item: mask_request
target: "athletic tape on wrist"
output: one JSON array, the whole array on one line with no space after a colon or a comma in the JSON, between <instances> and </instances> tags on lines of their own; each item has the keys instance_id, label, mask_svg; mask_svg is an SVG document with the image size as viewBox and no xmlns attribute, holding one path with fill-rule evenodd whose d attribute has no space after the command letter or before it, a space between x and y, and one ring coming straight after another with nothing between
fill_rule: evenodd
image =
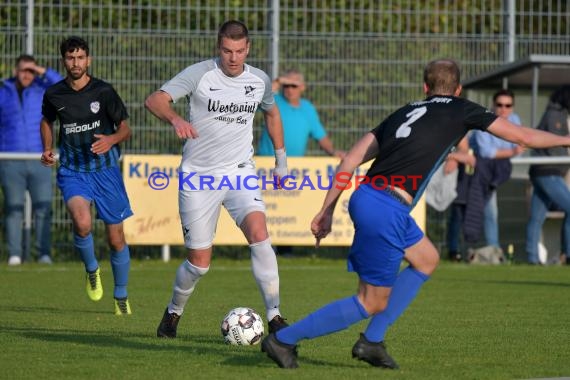
<instances>
[{"instance_id":1,"label":"athletic tape on wrist","mask_svg":"<svg viewBox=\"0 0 570 380\"><path fill-rule=\"evenodd\" d=\"M279 168L286 168L287 166L287 158L286 154L285 149L281 148L282 149L275 149L276 167Z\"/></svg>"}]
</instances>

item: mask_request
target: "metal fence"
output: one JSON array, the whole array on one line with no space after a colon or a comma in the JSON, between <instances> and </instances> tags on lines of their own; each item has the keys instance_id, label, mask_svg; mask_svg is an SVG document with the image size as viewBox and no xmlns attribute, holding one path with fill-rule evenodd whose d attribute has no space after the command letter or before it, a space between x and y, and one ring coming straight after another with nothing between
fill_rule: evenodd
<instances>
[{"instance_id":1,"label":"metal fence","mask_svg":"<svg viewBox=\"0 0 570 380\"><path fill-rule=\"evenodd\" d=\"M460 1L438 0L427 1L405 0L372 1L248 0L147 1L73 0L64 2L30 0L26 1L0 1L0 77L10 77L15 57L24 52L33 53L41 64L59 68L58 44L63 37L73 34L84 36L90 44L93 58L92 73L114 85L129 109L134 138L123 147L127 153L180 153L181 144L169 127L159 122L144 110L143 102L146 96L187 65L213 56L217 29L224 20L233 18L245 21L253 35L249 62L275 76L283 69L296 68L304 72L308 85L306 95L318 108L323 123L337 146L347 148L364 132L372 128L386 115L404 102L421 97L422 69L427 60L440 57L451 57L460 61L464 78L474 76L503 63L531 54L570 54L570 6L567 0L464 0ZM69 222L57 191L53 230L69 232ZM309 154L320 155L317 144L311 144ZM261 127L258 122L255 132L257 138Z\"/></svg>"}]
</instances>

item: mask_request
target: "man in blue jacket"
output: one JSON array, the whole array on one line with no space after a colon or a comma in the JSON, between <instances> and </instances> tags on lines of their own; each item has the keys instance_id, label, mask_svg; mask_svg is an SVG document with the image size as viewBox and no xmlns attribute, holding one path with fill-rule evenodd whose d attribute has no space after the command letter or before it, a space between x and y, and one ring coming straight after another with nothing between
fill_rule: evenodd
<instances>
[{"instance_id":1,"label":"man in blue jacket","mask_svg":"<svg viewBox=\"0 0 570 380\"><path fill-rule=\"evenodd\" d=\"M52 263L50 252L51 240L50 227L52 195L51 170L43 166L37 159L33 160L2 160L0 167L0 182L4 196L4 207L6 235L10 265L20 265L22 261L22 225L24 213L25 194L26 190L30 193L34 217L35 243L40 263ZM63 79L61 75L55 71L38 65L32 55L21 55L17 58L13 77L0 84L0 152L37 153L39 158L43 150L39 129L42 101L45 89Z\"/></svg>"}]
</instances>

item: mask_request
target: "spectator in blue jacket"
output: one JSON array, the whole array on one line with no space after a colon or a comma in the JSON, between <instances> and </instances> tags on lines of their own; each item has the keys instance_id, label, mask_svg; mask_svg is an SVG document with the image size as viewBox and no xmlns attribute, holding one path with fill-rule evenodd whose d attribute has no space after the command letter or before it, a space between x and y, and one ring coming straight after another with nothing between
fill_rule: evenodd
<instances>
[{"instance_id":1,"label":"spectator in blue jacket","mask_svg":"<svg viewBox=\"0 0 570 380\"><path fill-rule=\"evenodd\" d=\"M24 213L25 193L27 189L31 197L34 219L35 245L40 263L50 264L52 260L50 251L51 241L50 225L51 221L51 205L53 193L51 179L51 169L43 166L38 159L28 160L11 159L0 162L0 182L4 196L4 207L6 236L9 258L8 265L20 265L22 261L22 228ZM46 88L63 79L59 73L51 69L39 66L32 55L20 55L16 60L13 77L3 81L0 85L0 152L37 153L39 157L43 151L39 128L43 95Z\"/></svg>"}]
</instances>

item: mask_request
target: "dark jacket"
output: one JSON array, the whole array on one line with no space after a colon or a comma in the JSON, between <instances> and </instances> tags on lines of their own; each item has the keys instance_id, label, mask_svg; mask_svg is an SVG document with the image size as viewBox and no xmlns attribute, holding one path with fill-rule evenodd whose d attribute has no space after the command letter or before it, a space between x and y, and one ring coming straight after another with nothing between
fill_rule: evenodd
<instances>
[{"instance_id":1,"label":"dark jacket","mask_svg":"<svg viewBox=\"0 0 570 380\"><path fill-rule=\"evenodd\" d=\"M569 134L568 121L568 110L555 103L549 103L542 117L537 129L547 131L561 136L565 136ZM547 165L531 165L529 169L529 174L531 177L544 176L565 176L570 166L566 164L549 164ZM536 157L565 156L569 156L568 148L564 147L554 147L556 148L536 149L531 152L531 156Z\"/></svg>"},{"instance_id":2,"label":"dark jacket","mask_svg":"<svg viewBox=\"0 0 570 380\"><path fill-rule=\"evenodd\" d=\"M31 85L26 88L22 91L21 100L16 87L16 81L14 77L4 81L0 88L0 152L42 152L43 150L40 133L40 123L42 116L42 108L43 96L46 88L58 82L63 79L60 74L53 70L47 69L45 75L41 78L36 78Z\"/></svg>"}]
</instances>

